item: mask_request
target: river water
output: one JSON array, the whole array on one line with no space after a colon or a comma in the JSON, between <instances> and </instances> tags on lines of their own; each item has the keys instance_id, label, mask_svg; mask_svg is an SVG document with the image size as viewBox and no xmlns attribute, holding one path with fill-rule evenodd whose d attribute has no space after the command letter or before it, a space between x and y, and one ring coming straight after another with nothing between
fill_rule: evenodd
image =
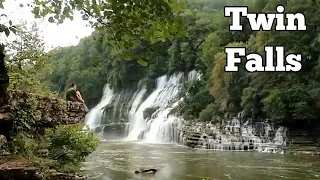
<instances>
[{"instance_id":1,"label":"river water","mask_svg":"<svg viewBox=\"0 0 320 180\"><path fill-rule=\"evenodd\" d=\"M245 180L251 180L298 179L305 180L320 179L320 157L275 154L252 152L243 152L219 151L192 149L181 146L170 144L149 144L137 142L113 141L102 141L97 150L88 157L83 167L85 174L93 179L110 180L201 180L205 179L226 180L230 179ZM150 167L160 169L155 175L149 174L142 175L140 174L134 174L134 171L142 167Z\"/></svg>"}]
</instances>

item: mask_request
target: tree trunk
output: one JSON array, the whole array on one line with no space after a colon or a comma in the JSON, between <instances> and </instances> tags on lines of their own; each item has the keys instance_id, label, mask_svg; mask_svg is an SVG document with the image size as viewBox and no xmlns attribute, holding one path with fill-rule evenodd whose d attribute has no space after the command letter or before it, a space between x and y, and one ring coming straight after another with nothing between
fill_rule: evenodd
<instances>
[{"instance_id":1,"label":"tree trunk","mask_svg":"<svg viewBox=\"0 0 320 180\"><path fill-rule=\"evenodd\" d=\"M12 125L10 110L8 103L7 88L9 84L9 77L7 73L7 70L5 66L4 59L5 58L4 51L4 47L1 43L0 46L0 135L4 135L7 139L8 140L10 140L10 132Z\"/></svg>"},{"instance_id":2,"label":"tree trunk","mask_svg":"<svg viewBox=\"0 0 320 180\"><path fill-rule=\"evenodd\" d=\"M8 104L7 93L7 89L9 82L9 78L7 72L7 70L5 66L4 59L5 58L4 51L4 46L0 44L0 109Z\"/></svg>"}]
</instances>

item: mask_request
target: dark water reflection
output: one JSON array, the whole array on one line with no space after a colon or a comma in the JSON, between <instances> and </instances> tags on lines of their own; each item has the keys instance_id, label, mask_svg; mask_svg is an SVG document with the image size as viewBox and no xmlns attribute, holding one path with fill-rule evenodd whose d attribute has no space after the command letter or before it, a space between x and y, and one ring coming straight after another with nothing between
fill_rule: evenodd
<instances>
[{"instance_id":1,"label":"dark water reflection","mask_svg":"<svg viewBox=\"0 0 320 180\"><path fill-rule=\"evenodd\" d=\"M320 179L320 157L271 154L252 152L232 152L222 151L200 150L191 149L174 145L160 144L148 144L118 141L102 141L97 151L91 154L84 166L85 173L94 179L109 180L183 180L221 179L260 180L287 179L293 180L296 179L310 180L308 179ZM152 167L162 169L155 175L137 175L133 172L142 167Z\"/></svg>"}]
</instances>

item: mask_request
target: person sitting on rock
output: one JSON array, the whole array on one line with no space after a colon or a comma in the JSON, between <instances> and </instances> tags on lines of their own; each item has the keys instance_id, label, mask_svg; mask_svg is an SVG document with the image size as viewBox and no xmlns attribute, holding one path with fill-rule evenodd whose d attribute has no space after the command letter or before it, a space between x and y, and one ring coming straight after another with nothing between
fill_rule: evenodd
<instances>
[{"instance_id":1,"label":"person sitting on rock","mask_svg":"<svg viewBox=\"0 0 320 180\"><path fill-rule=\"evenodd\" d=\"M78 101L76 88L77 88L75 83L72 83L70 88L67 90L66 95L66 100L69 101L76 102Z\"/></svg>"},{"instance_id":2,"label":"person sitting on rock","mask_svg":"<svg viewBox=\"0 0 320 180\"><path fill-rule=\"evenodd\" d=\"M77 88L76 91L77 101L83 103L85 102L82 97L80 92Z\"/></svg>"},{"instance_id":3,"label":"person sitting on rock","mask_svg":"<svg viewBox=\"0 0 320 180\"><path fill-rule=\"evenodd\" d=\"M87 113L89 110L85 103L84 99L83 99L81 94L79 88L76 88L76 93L77 101L83 104L84 108L84 109Z\"/></svg>"}]
</instances>

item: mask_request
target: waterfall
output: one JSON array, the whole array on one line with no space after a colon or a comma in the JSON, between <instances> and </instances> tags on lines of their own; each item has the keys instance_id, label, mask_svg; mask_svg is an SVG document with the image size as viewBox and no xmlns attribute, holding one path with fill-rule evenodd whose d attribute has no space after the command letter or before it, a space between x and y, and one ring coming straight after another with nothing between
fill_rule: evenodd
<instances>
[{"instance_id":1,"label":"waterfall","mask_svg":"<svg viewBox=\"0 0 320 180\"><path fill-rule=\"evenodd\" d=\"M103 96L99 104L90 111L86 117L86 125L97 133L107 138L123 138L129 141L139 140L149 143L176 143L178 142L191 147L222 150L257 150L263 152L279 152L286 143L286 128L282 127L277 128L266 121L256 122L251 121L241 122L242 113L239 113L238 117L228 120L224 120L221 125L186 122L181 118L170 113L183 99L179 94L184 83L202 78L196 71L190 71L187 76L183 73L177 73L170 76L165 75L156 79L156 88L151 91L144 85L140 81L137 87L119 90L115 92L111 89L109 85L105 85ZM181 131L182 129L187 131Z\"/></svg>"},{"instance_id":2,"label":"waterfall","mask_svg":"<svg viewBox=\"0 0 320 180\"><path fill-rule=\"evenodd\" d=\"M157 84L156 88L146 99L134 113L129 115L130 126L132 126L128 135L127 140L138 140L142 132L144 137L144 138L149 140L153 139L153 142L161 142L166 139L158 133L161 125L163 130L163 128L170 128L171 123L166 122L168 118L169 113L172 108L174 101L177 101L177 97L181 87L183 77L183 73L178 73L180 74L175 74L170 77L166 76L163 76L157 79ZM148 129L147 119L144 118L144 111L148 108L156 108L155 112L151 116L152 118L148 120L150 128ZM156 138L155 135L159 135Z\"/></svg>"},{"instance_id":3,"label":"waterfall","mask_svg":"<svg viewBox=\"0 0 320 180\"><path fill-rule=\"evenodd\" d=\"M125 140L143 140L147 142L166 143L177 142L179 136L177 129L181 124L182 119L170 114L170 111L183 99L178 97L182 86L184 82L194 80L201 77L196 71L190 71L186 77L183 73L177 73L170 76L165 75L156 79L156 88L151 93L147 93L147 88L139 83L138 88L134 90L122 90L118 92L114 92L107 84L105 87L104 94L99 104L89 112L86 118L86 123L89 128L94 129L99 129L99 132L109 130L110 125L114 124L115 125L122 121L118 120L124 118L129 125L125 125L125 134L128 134ZM152 114L148 117L144 117L145 112L151 109L153 110ZM103 128L98 128L99 126L103 126ZM104 128L105 125L109 128ZM111 133L107 132L105 133L109 134Z\"/></svg>"},{"instance_id":4,"label":"waterfall","mask_svg":"<svg viewBox=\"0 0 320 180\"><path fill-rule=\"evenodd\" d=\"M134 98L132 105L130 109L128 119L129 117L129 125L130 123L129 131L129 135L133 133L133 132L140 124L139 123L135 121L136 115L137 117L136 112L138 108L141 103L143 97L147 90L145 86L143 86L143 88L138 92Z\"/></svg>"},{"instance_id":5,"label":"waterfall","mask_svg":"<svg viewBox=\"0 0 320 180\"><path fill-rule=\"evenodd\" d=\"M103 96L99 104L97 105L92 109L89 112L86 116L86 126L90 128L90 129L94 129L95 128L101 124L102 114L103 116L103 110L105 106L109 104L114 96L113 90L112 90L108 84L106 85L105 86L103 92Z\"/></svg>"},{"instance_id":6,"label":"waterfall","mask_svg":"<svg viewBox=\"0 0 320 180\"><path fill-rule=\"evenodd\" d=\"M206 123L208 124L198 123L190 123L185 126L186 132L183 136L184 136L184 140L183 144L191 147L208 149L221 150L246 151L251 151L256 150L262 152L283 153L283 148L286 144L286 127L276 127L272 124L270 124L267 120L256 122L251 121L253 120L248 120L242 124L238 116L234 118L230 120L226 120L222 123L220 128L217 124Z\"/></svg>"}]
</instances>

